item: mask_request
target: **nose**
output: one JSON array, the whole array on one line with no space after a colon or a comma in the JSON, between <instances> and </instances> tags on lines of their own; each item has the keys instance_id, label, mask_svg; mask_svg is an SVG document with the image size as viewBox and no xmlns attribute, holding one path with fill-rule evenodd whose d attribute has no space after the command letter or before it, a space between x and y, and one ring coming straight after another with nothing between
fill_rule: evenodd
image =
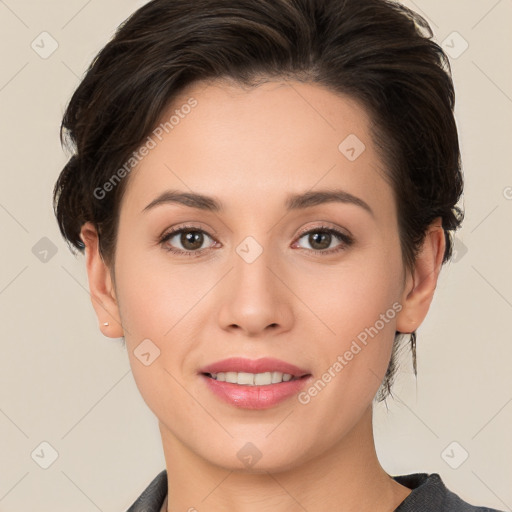
<instances>
[{"instance_id":1,"label":"nose","mask_svg":"<svg viewBox=\"0 0 512 512\"><path fill-rule=\"evenodd\" d=\"M233 269L227 275L221 293L221 306L218 312L219 316L219 326L225 330L242 331L246 336L255 337L273 332L275 334L289 330L293 323L292 302L293 295L286 285L286 272L269 250L264 250L252 261L242 251L233 253Z\"/></svg>"}]
</instances>

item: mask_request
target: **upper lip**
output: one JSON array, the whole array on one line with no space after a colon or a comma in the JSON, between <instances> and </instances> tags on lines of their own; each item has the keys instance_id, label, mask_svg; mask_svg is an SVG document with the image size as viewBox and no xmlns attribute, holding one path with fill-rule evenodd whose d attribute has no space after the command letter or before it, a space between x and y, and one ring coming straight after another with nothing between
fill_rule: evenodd
<instances>
[{"instance_id":1,"label":"upper lip","mask_svg":"<svg viewBox=\"0 0 512 512\"><path fill-rule=\"evenodd\" d=\"M289 374L295 377L301 377L305 375L309 375L309 372L294 365L274 358L262 358L255 360L239 357L234 357L212 363L200 369L200 373L207 373L211 374L223 372L244 372L256 374L270 372L279 372Z\"/></svg>"}]
</instances>

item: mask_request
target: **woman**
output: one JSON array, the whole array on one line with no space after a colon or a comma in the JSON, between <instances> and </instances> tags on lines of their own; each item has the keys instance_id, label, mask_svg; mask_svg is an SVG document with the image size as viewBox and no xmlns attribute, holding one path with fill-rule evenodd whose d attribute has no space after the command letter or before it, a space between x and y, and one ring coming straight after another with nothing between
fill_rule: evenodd
<instances>
[{"instance_id":1,"label":"woman","mask_svg":"<svg viewBox=\"0 0 512 512\"><path fill-rule=\"evenodd\" d=\"M472 506L447 489L438 474L389 475L377 459L372 428L372 404L389 396L401 340L409 339L415 364L415 333L428 312L442 264L452 256L452 232L460 226L463 215L457 204L463 190L458 139L453 113L454 91L445 54L433 41L425 20L402 6L382 0L197 0L153 0L134 14L97 56L71 100L61 126L75 152L55 184L55 209L60 229L72 247L85 252L92 301L103 334L126 341L132 373L143 398L158 419L166 465L129 511L227 510L245 511L346 510L371 511L492 510Z\"/></svg>"}]
</instances>

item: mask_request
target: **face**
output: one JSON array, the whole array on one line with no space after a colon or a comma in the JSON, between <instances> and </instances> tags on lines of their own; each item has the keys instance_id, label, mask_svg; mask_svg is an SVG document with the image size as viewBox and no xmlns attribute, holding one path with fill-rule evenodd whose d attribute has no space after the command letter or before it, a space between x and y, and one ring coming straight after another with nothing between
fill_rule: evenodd
<instances>
[{"instance_id":1,"label":"face","mask_svg":"<svg viewBox=\"0 0 512 512\"><path fill-rule=\"evenodd\" d=\"M184 92L162 119L167 121L177 108L181 113L171 129L157 131L156 144L131 173L121 206L115 262L115 294L133 374L144 400L158 418L164 442L185 447L190 453L225 469L244 467L240 449L263 455L257 469L274 471L292 467L341 445L371 406L388 364L406 282L399 241L396 205L379 157L372 142L369 117L357 102L316 85L293 82L270 82L249 90L224 82L206 84L197 83ZM177 199L177 193L208 196L201 199ZM254 374L258 374L254 387L243 383ZM190 98L196 99L193 108L182 108ZM237 383L213 380L210 373ZM293 376L282 383L282 373ZM240 357L231 364L221 361Z\"/></svg>"}]
</instances>

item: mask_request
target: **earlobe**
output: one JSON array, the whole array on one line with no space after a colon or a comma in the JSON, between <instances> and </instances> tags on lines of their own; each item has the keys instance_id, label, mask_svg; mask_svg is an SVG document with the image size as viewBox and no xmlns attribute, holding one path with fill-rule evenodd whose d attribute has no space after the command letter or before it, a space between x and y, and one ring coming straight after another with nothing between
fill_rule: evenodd
<instances>
[{"instance_id":1,"label":"earlobe","mask_svg":"<svg viewBox=\"0 0 512 512\"><path fill-rule=\"evenodd\" d=\"M91 222L87 222L82 227L80 235L86 247L85 249L86 267L88 277L91 301L97 316L101 332L107 337L118 338L124 335L123 329L121 324L117 300L110 270L100 254L99 247L99 240L97 230Z\"/></svg>"},{"instance_id":2,"label":"earlobe","mask_svg":"<svg viewBox=\"0 0 512 512\"><path fill-rule=\"evenodd\" d=\"M442 264L446 243L440 217L432 222L428 229L422 246L417 256L413 273L408 274L401 301L402 309L397 316L396 330L402 333L412 333L420 326L427 314L433 298Z\"/></svg>"}]
</instances>

